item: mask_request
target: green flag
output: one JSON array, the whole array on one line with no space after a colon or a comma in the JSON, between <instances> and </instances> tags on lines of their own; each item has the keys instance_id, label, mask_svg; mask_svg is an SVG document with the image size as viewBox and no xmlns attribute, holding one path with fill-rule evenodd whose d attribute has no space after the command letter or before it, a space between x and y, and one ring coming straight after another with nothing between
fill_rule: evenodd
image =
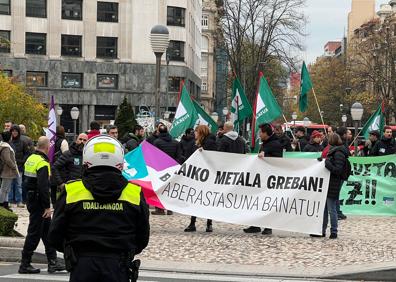
<instances>
[{"instance_id":1,"label":"green flag","mask_svg":"<svg viewBox=\"0 0 396 282\"><path fill-rule=\"evenodd\" d=\"M303 62L302 70L301 72L300 91L299 104L299 108L300 112L304 112L307 110L308 106L308 93L313 87L311 79L307 68L305 64L305 62Z\"/></svg>"},{"instance_id":2,"label":"green flag","mask_svg":"<svg viewBox=\"0 0 396 282\"><path fill-rule=\"evenodd\" d=\"M207 125L212 133L214 134L216 133L218 129L218 125L216 123L211 117L210 115L206 113L204 109L194 100L193 102L195 109L197 113L197 118L195 124L195 126L202 125Z\"/></svg>"},{"instance_id":3,"label":"green flag","mask_svg":"<svg viewBox=\"0 0 396 282\"><path fill-rule=\"evenodd\" d=\"M232 94L231 111L231 119L234 124L235 131L239 132L239 125L243 120L252 116L252 109L246 96L243 88L238 78L235 78L233 82Z\"/></svg>"},{"instance_id":4,"label":"green flag","mask_svg":"<svg viewBox=\"0 0 396 282\"><path fill-rule=\"evenodd\" d=\"M369 136L369 132L374 130L378 130L381 136L385 125L385 119L383 105L381 104L378 108L376 112L371 116L364 126L362 130L362 136L363 134L366 140L367 140Z\"/></svg>"},{"instance_id":5,"label":"green flag","mask_svg":"<svg viewBox=\"0 0 396 282\"><path fill-rule=\"evenodd\" d=\"M194 127L195 121L197 120L198 116L193 103L187 90L183 84L181 96L176 112L175 117L170 130L170 134L175 138L179 137L184 133L186 129Z\"/></svg>"},{"instance_id":6,"label":"green flag","mask_svg":"<svg viewBox=\"0 0 396 282\"><path fill-rule=\"evenodd\" d=\"M256 143L256 138L258 130L259 125L265 123L269 123L279 117L282 113L281 109L273 95L271 90L265 78L261 72L260 73L259 85L256 100L255 111L254 120L253 118L254 126L252 132L252 147L254 147Z\"/></svg>"}]
</instances>

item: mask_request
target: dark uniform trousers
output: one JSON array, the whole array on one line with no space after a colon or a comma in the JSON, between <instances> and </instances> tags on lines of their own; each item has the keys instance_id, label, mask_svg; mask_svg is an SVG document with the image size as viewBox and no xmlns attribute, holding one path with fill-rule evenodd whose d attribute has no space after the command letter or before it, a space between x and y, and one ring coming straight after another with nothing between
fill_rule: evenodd
<instances>
[{"instance_id":1,"label":"dark uniform trousers","mask_svg":"<svg viewBox=\"0 0 396 282\"><path fill-rule=\"evenodd\" d=\"M70 275L70 282L84 282L88 281L101 282L129 282L128 270L125 261L120 258L114 257L85 256L79 256L77 263L73 268Z\"/></svg>"},{"instance_id":2,"label":"dark uniform trousers","mask_svg":"<svg viewBox=\"0 0 396 282\"><path fill-rule=\"evenodd\" d=\"M51 222L51 218L43 218L44 209L35 201L29 201L29 194L28 197L27 208L30 214L29 217L29 224L26 238L22 253L22 259L30 261L34 251L35 251L41 239L43 241L47 258L52 260L57 258L55 249L49 245L47 238L49 227Z\"/></svg>"}]
</instances>

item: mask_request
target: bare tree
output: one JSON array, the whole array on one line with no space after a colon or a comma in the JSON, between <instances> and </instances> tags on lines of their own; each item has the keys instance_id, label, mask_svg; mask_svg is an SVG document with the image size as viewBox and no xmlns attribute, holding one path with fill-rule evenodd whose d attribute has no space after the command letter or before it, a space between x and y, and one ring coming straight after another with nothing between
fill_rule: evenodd
<instances>
[{"instance_id":1,"label":"bare tree","mask_svg":"<svg viewBox=\"0 0 396 282\"><path fill-rule=\"evenodd\" d=\"M223 6L223 14L220 23L222 27L222 39L226 48L231 66L236 75L246 81L246 91L249 98L252 102L255 91L258 71L265 70L265 66L274 60L294 70L297 59L292 55L303 49L303 47L300 41L303 35L303 28L305 24L305 17L302 11L306 0L227 0L222 2Z\"/></svg>"}]
</instances>

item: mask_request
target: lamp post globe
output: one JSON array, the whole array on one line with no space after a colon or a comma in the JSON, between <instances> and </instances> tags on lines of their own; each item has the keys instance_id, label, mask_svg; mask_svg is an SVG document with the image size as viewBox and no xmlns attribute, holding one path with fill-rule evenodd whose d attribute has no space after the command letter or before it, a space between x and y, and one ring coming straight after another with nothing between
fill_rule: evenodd
<instances>
[{"instance_id":1,"label":"lamp post globe","mask_svg":"<svg viewBox=\"0 0 396 282\"><path fill-rule=\"evenodd\" d=\"M152 49L156 57L156 69L155 92L155 105L156 119L159 120L160 118L160 73L161 59L162 55L168 47L169 43L169 31L167 27L162 25L156 25L151 29L150 36L150 40Z\"/></svg>"},{"instance_id":2,"label":"lamp post globe","mask_svg":"<svg viewBox=\"0 0 396 282\"><path fill-rule=\"evenodd\" d=\"M74 140L77 134L76 122L79 116L79 109L77 107L73 107L70 112L71 117L73 121L74 127Z\"/></svg>"}]
</instances>

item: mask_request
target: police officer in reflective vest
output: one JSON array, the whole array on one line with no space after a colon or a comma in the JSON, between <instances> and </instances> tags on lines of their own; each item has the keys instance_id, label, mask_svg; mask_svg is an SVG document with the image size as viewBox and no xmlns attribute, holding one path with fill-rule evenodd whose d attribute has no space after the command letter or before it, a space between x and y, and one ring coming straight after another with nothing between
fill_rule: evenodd
<instances>
[{"instance_id":1,"label":"police officer in reflective vest","mask_svg":"<svg viewBox=\"0 0 396 282\"><path fill-rule=\"evenodd\" d=\"M86 144L83 151L83 161L85 168L82 179L69 182L65 185L65 190L61 195L56 206L52 223L50 228L49 239L58 251L64 252L67 270L71 271L70 281L127 281L131 279L130 263L135 255L140 253L147 245L149 240L149 211L140 187L127 182L121 172L123 168L124 156L122 145L114 138L104 135L100 135L90 139Z\"/></svg>"},{"instance_id":2,"label":"police officer in reflective vest","mask_svg":"<svg viewBox=\"0 0 396 282\"><path fill-rule=\"evenodd\" d=\"M24 183L27 193L27 208L29 212L29 224L25 241L22 253L22 258L18 273L26 273L30 274L39 273L40 269L34 268L31 264L31 258L41 239L45 246L45 250L48 261L48 273L65 270L65 266L57 260L56 250L48 244L47 236L51 220L50 197L49 189L50 185L49 179L50 175L50 167L49 160L47 156L50 144L48 137L43 136L39 138L36 151L26 160L24 167Z\"/></svg>"}]
</instances>

